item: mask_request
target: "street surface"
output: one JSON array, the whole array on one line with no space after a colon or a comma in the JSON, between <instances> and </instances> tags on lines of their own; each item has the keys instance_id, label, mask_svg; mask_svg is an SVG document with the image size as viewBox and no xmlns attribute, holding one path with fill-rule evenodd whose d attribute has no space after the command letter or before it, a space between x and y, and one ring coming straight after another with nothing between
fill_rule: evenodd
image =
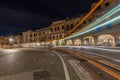
<instances>
[{"instance_id":1,"label":"street surface","mask_svg":"<svg viewBox=\"0 0 120 80\"><path fill-rule=\"evenodd\" d=\"M48 49L30 48L20 48L18 49L1 49L0 52L0 80L117 80L112 77L94 66L83 60L75 56L61 50L53 49ZM106 53L106 55L103 54L105 53L101 53L101 49L100 51L96 50L87 49L69 48L65 48L68 49L69 49L77 51L84 51L88 52L83 54L91 55L100 54L100 55L96 55L104 59L106 59L106 57L100 56L101 55L112 57L113 58L119 59L119 53L115 53L118 55L115 57L113 57L113 55L111 53ZM112 55L110 56L109 54L110 54ZM97 51L99 52L96 52ZM117 62L116 63L117 65Z\"/></svg>"},{"instance_id":2,"label":"street surface","mask_svg":"<svg viewBox=\"0 0 120 80\"><path fill-rule=\"evenodd\" d=\"M0 80L39 80L37 79L42 80L65 80L63 67L61 62L58 56L54 54L53 53L53 52L48 50L42 49L7 49L5 50L0 50Z\"/></svg>"},{"instance_id":3,"label":"street surface","mask_svg":"<svg viewBox=\"0 0 120 80\"><path fill-rule=\"evenodd\" d=\"M112 62L120 66L120 49L118 48L91 48L88 47L84 48L68 48L70 49L81 52L88 55L96 56L102 59L104 59L108 61Z\"/></svg>"},{"instance_id":4,"label":"street surface","mask_svg":"<svg viewBox=\"0 0 120 80\"><path fill-rule=\"evenodd\" d=\"M103 64L107 66L105 67L109 66L108 67L107 69L111 70L114 74L115 71L115 74L116 72L119 77L118 79L120 79L120 50L117 48L105 48L91 47L77 47L73 46L75 47L66 47L66 49L74 51L77 51L79 55L80 54L81 54L89 58L94 59L94 60ZM115 68L113 69L109 69L110 67ZM111 74L111 72L108 73Z\"/></svg>"},{"instance_id":5,"label":"street surface","mask_svg":"<svg viewBox=\"0 0 120 80\"><path fill-rule=\"evenodd\" d=\"M70 56L69 54L65 54L62 52L54 50L48 49L29 48L28 48L22 48L18 49L1 49L0 52L0 80L82 80L80 79L85 80L86 78L90 78L89 72L88 74L87 72L88 77L82 78L82 77L86 76L84 74L84 72L80 73L79 71L81 71L80 69L76 69L76 65L79 65L79 60L76 60L71 57ZM82 74L81 79L79 73L81 76ZM88 79L91 80L93 79Z\"/></svg>"}]
</instances>

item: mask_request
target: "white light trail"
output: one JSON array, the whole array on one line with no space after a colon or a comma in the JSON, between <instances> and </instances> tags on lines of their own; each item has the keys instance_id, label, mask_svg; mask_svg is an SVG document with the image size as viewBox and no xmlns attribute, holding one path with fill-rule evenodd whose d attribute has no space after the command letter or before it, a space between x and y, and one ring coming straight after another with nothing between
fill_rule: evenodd
<instances>
[{"instance_id":1,"label":"white light trail","mask_svg":"<svg viewBox=\"0 0 120 80\"><path fill-rule=\"evenodd\" d=\"M97 20L90 24L87 27L81 30L81 31L73 34L72 35L66 38L63 39L69 39L70 38L76 37L84 34L94 30L100 27L102 27L108 24L114 24L115 22L117 22L118 19L118 22L120 22L119 20L120 16L118 16L106 22L101 24L99 24L101 21L106 20L107 18L112 16L114 15L120 11L120 4L118 4L116 7L112 9L104 15L96 20ZM99 25L96 25L96 24L99 24ZM89 27L90 29L88 29ZM96 25L96 26L95 25ZM92 28L93 27L93 28Z\"/></svg>"},{"instance_id":2,"label":"white light trail","mask_svg":"<svg viewBox=\"0 0 120 80\"><path fill-rule=\"evenodd\" d=\"M118 16L102 24L98 25L97 26L90 29L86 31L80 32L79 34L71 36L67 38L64 39L69 39L70 38L79 36L89 32L94 30L100 27L102 27L108 24L114 24L116 22L117 23L120 22L120 16ZM117 22L117 21L118 21L119 22Z\"/></svg>"}]
</instances>

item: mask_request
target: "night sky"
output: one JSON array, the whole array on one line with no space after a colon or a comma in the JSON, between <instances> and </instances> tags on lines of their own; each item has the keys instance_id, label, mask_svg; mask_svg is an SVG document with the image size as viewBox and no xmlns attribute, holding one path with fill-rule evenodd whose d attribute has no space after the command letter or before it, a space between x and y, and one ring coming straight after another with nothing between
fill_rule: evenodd
<instances>
[{"instance_id":1,"label":"night sky","mask_svg":"<svg viewBox=\"0 0 120 80\"><path fill-rule=\"evenodd\" d=\"M4 35L7 36L17 34L19 34L24 31L32 29L33 30L39 29L45 27L49 27L49 26L53 21L57 21L62 19L66 19L64 18L68 17L70 18L75 16L89 11L90 9L91 4L99 0L0 0L0 35Z\"/></svg>"}]
</instances>

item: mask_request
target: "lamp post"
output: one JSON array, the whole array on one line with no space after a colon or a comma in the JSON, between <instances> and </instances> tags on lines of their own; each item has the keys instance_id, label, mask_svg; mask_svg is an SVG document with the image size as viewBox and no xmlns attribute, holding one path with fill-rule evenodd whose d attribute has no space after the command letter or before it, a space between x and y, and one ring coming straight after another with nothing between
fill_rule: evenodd
<instances>
[{"instance_id":1,"label":"lamp post","mask_svg":"<svg viewBox=\"0 0 120 80\"><path fill-rule=\"evenodd\" d=\"M9 39L10 48L12 48L12 43L13 45L14 40L11 36Z\"/></svg>"}]
</instances>

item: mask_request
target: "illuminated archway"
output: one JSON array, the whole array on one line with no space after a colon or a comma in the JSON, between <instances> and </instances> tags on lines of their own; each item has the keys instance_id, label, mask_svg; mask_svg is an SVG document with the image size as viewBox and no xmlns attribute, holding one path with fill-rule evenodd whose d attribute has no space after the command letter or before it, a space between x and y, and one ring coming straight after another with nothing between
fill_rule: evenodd
<instances>
[{"instance_id":1,"label":"illuminated archway","mask_svg":"<svg viewBox=\"0 0 120 80\"><path fill-rule=\"evenodd\" d=\"M87 36L82 39L84 40L83 43L85 45L94 45L94 37L90 36Z\"/></svg>"},{"instance_id":2,"label":"illuminated archway","mask_svg":"<svg viewBox=\"0 0 120 80\"><path fill-rule=\"evenodd\" d=\"M74 42L75 47L76 46L80 46L81 44L81 40L79 39L75 39Z\"/></svg>"},{"instance_id":3,"label":"illuminated archway","mask_svg":"<svg viewBox=\"0 0 120 80\"><path fill-rule=\"evenodd\" d=\"M71 46L73 44L72 40L67 40L66 44L69 46Z\"/></svg>"},{"instance_id":4,"label":"illuminated archway","mask_svg":"<svg viewBox=\"0 0 120 80\"><path fill-rule=\"evenodd\" d=\"M65 41L62 39L60 39L59 42L59 46L61 46L65 45Z\"/></svg>"},{"instance_id":5,"label":"illuminated archway","mask_svg":"<svg viewBox=\"0 0 120 80\"><path fill-rule=\"evenodd\" d=\"M60 45L59 40L56 40L56 46L59 46Z\"/></svg>"},{"instance_id":6,"label":"illuminated archway","mask_svg":"<svg viewBox=\"0 0 120 80\"><path fill-rule=\"evenodd\" d=\"M58 41L54 40L52 42L53 47L56 47L56 42Z\"/></svg>"},{"instance_id":7,"label":"illuminated archway","mask_svg":"<svg viewBox=\"0 0 120 80\"><path fill-rule=\"evenodd\" d=\"M120 35L119 37L119 44L120 42Z\"/></svg>"},{"instance_id":8,"label":"illuminated archway","mask_svg":"<svg viewBox=\"0 0 120 80\"><path fill-rule=\"evenodd\" d=\"M114 46L115 45L115 41L113 36L109 34L104 34L99 36L98 35L98 40L97 44L99 45L110 46Z\"/></svg>"}]
</instances>

